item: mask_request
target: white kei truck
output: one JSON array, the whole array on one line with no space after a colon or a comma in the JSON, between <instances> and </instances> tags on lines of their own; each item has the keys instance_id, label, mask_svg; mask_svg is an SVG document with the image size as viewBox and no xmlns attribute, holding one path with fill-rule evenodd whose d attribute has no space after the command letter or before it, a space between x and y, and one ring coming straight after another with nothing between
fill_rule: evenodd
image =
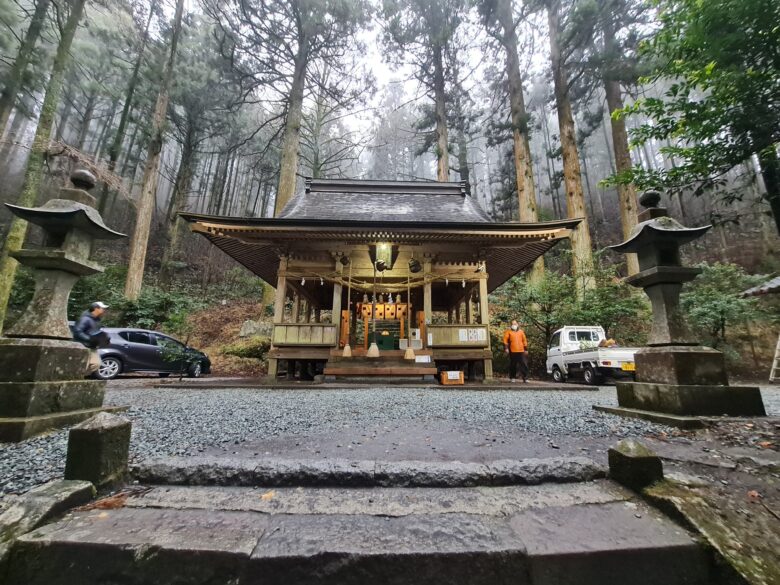
<instances>
[{"instance_id":1,"label":"white kei truck","mask_svg":"<svg viewBox=\"0 0 780 585\"><path fill-rule=\"evenodd\" d=\"M547 351L546 369L556 383L563 383L570 376L581 376L588 385L597 385L602 383L605 378L633 378L635 371L634 353L640 348L612 347L599 347L600 343L606 339L605 330L599 326L566 326L556 331L552 336Z\"/></svg>"}]
</instances>

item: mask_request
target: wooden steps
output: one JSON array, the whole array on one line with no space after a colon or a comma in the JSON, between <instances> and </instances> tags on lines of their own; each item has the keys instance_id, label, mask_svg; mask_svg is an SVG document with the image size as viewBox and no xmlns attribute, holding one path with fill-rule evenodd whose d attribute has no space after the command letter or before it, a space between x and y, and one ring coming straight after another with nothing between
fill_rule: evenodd
<instances>
[{"instance_id":1,"label":"wooden steps","mask_svg":"<svg viewBox=\"0 0 780 585\"><path fill-rule=\"evenodd\" d=\"M384 352L379 358L368 358L360 356L354 356L350 358L346 358L340 355L332 355L324 368L324 375L343 379L373 377L404 378L414 377L418 379L422 379L427 376L436 376L437 370L434 363L418 363L412 360L403 360L403 352L389 352Z\"/></svg>"},{"instance_id":2,"label":"wooden steps","mask_svg":"<svg viewBox=\"0 0 780 585\"><path fill-rule=\"evenodd\" d=\"M436 367L416 368L382 367L368 367L364 368L360 367L349 368L331 367L326 367L324 371L324 375L343 376L420 376L429 375L434 376L437 372Z\"/></svg>"}]
</instances>

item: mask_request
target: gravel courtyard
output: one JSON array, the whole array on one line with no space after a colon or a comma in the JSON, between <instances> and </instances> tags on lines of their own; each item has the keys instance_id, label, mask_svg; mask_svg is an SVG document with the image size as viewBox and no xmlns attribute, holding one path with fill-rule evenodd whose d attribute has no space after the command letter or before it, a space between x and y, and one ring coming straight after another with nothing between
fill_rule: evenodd
<instances>
[{"instance_id":1,"label":"gravel courtyard","mask_svg":"<svg viewBox=\"0 0 780 585\"><path fill-rule=\"evenodd\" d=\"M595 455L620 438L674 431L661 426L592 411L593 404L616 405L615 388L603 387L596 391L493 391L416 388L376 388L269 390L230 389L226 390L149 388L127 380L110 384L105 404L130 406L127 415L133 420L132 461L159 455L223 454L234 456L274 455L313 458L476 460L584 453ZM0 444L0 494L21 493L33 486L62 476L66 455L67 429L17 444ZM764 388L763 395L769 415L780 415L780 388Z\"/></svg>"}]
</instances>

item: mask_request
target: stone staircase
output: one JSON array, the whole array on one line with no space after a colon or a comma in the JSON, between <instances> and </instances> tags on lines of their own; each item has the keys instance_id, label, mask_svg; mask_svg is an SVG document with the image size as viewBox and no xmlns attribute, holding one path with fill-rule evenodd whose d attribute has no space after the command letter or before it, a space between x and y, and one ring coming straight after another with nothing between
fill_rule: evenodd
<instances>
[{"instance_id":1,"label":"stone staircase","mask_svg":"<svg viewBox=\"0 0 780 585\"><path fill-rule=\"evenodd\" d=\"M21 538L13 549L5 583L16 585L225 585L505 585L703 585L715 582L707 553L686 531L636 499L635 494L607 480L593 478L604 473L585 461L507 461L485 464L412 462L368 462L242 461L186 458L149 463L135 472L142 484L100 506L78 510ZM507 478L511 468L515 483L501 486L496 477ZM432 488L448 477L454 483ZM356 483L341 486L350 476Z\"/></svg>"}]
</instances>

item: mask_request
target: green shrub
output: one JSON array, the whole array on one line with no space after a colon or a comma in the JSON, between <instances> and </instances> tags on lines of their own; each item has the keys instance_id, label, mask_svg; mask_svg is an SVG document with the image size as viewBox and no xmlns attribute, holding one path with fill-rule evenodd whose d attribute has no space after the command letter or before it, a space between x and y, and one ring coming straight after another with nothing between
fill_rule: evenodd
<instances>
[{"instance_id":1,"label":"green shrub","mask_svg":"<svg viewBox=\"0 0 780 585\"><path fill-rule=\"evenodd\" d=\"M173 318L173 325L180 324L186 314L200 309L207 305L207 301L201 297L185 291L164 291L156 287L149 286L144 288L140 297L135 301L123 300L116 304L113 311L109 315L111 323L118 322L124 326L151 329L163 326Z\"/></svg>"},{"instance_id":2,"label":"green shrub","mask_svg":"<svg viewBox=\"0 0 780 585\"><path fill-rule=\"evenodd\" d=\"M241 358L252 358L260 360L264 360L271 346L271 341L268 337L254 336L253 337L233 343L223 347L221 351L223 355L228 355Z\"/></svg>"},{"instance_id":3,"label":"green shrub","mask_svg":"<svg viewBox=\"0 0 780 585\"><path fill-rule=\"evenodd\" d=\"M736 354L728 345L730 340L728 335L735 327L746 324L754 320L761 320L769 318L769 314L755 298L743 298L739 296L741 292L764 281L764 277L748 275L739 265L718 263L711 264L703 263L697 266L703 272L692 282L686 286L681 297L681 305L686 314L689 325L699 341L714 348L719 349L733 358Z\"/></svg>"}]
</instances>

